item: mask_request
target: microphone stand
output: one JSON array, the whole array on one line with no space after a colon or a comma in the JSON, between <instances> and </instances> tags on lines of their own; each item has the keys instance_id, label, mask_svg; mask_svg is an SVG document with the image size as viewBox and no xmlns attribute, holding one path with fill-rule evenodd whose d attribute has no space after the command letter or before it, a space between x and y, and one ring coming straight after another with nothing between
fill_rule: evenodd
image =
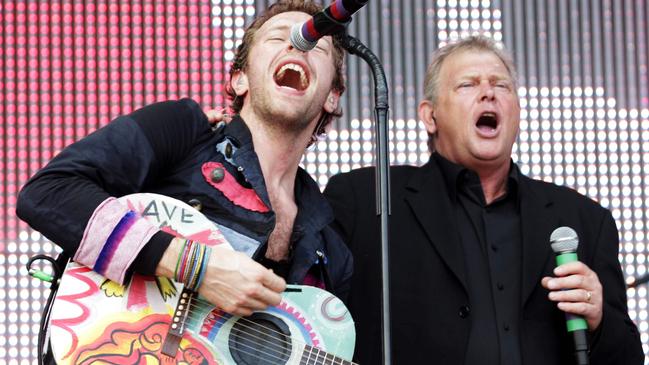
<instances>
[{"instance_id":1,"label":"microphone stand","mask_svg":"<svg viewBox=\"0 0 649 365\"><path fill-rule=\"evenodd\" d=\"M388 218L390 210L389 166L388 143L388 89L386 76L382 66L377 56L357 39L349 35L343 34L343 47L351 54L358 56L367 62L372 71L375 88L375 133L377 158L375 162L376 168L376 203L377 213L380 217L381 264L382 270L382 327L383 337L382 341L383 347L383 364L391 365L391 343L389 294L388 223Z\"/></svg>"}]
</instances>

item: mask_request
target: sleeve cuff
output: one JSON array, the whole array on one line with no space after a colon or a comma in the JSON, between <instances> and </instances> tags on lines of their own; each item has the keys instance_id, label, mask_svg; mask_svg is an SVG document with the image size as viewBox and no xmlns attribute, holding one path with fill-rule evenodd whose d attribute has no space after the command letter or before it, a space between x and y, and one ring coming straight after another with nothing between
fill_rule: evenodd
<instances>
[{"instance_id":1,"label":"sleeve cuff","mask_svg":"<svg viewBox=\"0 0 649 365\"><path fill-rule=\"evenodd\" d=\"M144 275L155 275L156 269L159 262L174 236L163 231L159 231L149 240L138 254L128 271L127 276L130 280L130 276L135 272Z\"/></svg>"}]
</instances>

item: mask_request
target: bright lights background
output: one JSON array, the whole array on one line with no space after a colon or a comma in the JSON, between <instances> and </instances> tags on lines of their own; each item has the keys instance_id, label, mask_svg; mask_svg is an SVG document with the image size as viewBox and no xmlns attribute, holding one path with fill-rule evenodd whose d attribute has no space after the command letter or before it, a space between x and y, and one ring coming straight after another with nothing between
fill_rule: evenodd
<instances>
[{"instance_id":1,"label":"bright lights background","mask_svg":"<svg viewBox=\"0 0 649 365\"><path fill-rule=\"evenodd\" d=\"M391 155L393 163L421 164L427 161L426 134L415 114L430 53L445 42L479 31L490 35L513 51L520 75L521 133L513 156L527 175L573 187L611 209L621 232L620 260L628 279L647 274L647 236L649 232L649 33L649 6L643 1L621 0L583 1L533 0L436 0L406 1L373 0L357 14L349 30L381 58L389 79ZM223 106L222 84L244 23L266 6L269 1L237 0L187 1L99 1L79 3L71 1L5 1L0 2L0 137L0 331L0 363L31 364L36 362L35 344L41 310L48 292L45 285L27 275L23 265L34 253L54 253L55 246L15 218L16 193L29 176L66 145L102 126L114 117L151 102L188 96L207 106ZM306 154L304 165L323 186L332 174L373 163L372 82L367 67L354 56L347 61L348 90L344 96L345 115L322 142ZM645 353L648 349L647 288L628 290L630 316L641 328Z\"/></svg>"}]
</instances>

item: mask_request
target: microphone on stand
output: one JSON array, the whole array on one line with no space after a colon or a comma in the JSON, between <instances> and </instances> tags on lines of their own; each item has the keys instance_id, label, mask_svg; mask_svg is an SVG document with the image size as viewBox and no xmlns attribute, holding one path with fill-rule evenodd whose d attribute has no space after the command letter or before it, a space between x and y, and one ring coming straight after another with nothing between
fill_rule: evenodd
<instances>
[{"instance_id":1,"label":"microphone on stand","mask_svg":"<svg viewBox=\"0 0 649 365\"><path fill-rule=\"evenodd\" d=\"M390 320L389 267L388 249L389 245L388 218L390 207L388 136L388 100L389 96L387 81L383 67L378 57L368 48L357 39L345 33L345 28L351 21L351 16L366 4L369 0L335 0L331 5L316 14L305 22L296 24L291 28L289 39L294 48L303 52L310 51L317 45L317 41L324 36L342 33L342 47L352 55L356 55L368 63L371 69L375 88L376 146L377 160L376 158L377 214L380 218L381 270L382 297L381 304L382 360L384 365L392 365Z\"/></svg>"},{"instance_id":2,"label":"microphone on stand","mask_svg":"<svg viewBox=\"0 0 649 365\"><path fill-rule=\"evenodd\" d=\"M344 31L346 27L350 23L353 14L366 4L369 0L335 0L331 5L316 14L308 20L302 23L295 24L291 29L290 40L293 47L301 51L306 52L312 50L316 45L319 39L325 36L339 33Z\"/></svg>"},{"instance_id":3,"label":"microphone on stand","mask_svg":"<svg viewBox=\"0 0 649 365\"><path fill-rule=\"evenodd\" d=\"M550 239L551 246L556 255L556 262L557 266L571 262L578 261L577 253L578 241L578 235L571 227L559 227L552 232ZM578 365L589 365L588 353L587 324L583 317L569 313L565 313L568 332L573 334L576 360Z\"/></svg>"}]
</instances>

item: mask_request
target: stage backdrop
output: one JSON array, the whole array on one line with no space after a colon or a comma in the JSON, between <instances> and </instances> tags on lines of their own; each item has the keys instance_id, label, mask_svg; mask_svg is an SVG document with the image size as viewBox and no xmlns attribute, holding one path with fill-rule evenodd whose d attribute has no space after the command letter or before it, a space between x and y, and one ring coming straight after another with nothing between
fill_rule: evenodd
<instances>
[{"instance_id":1,"label":"stage backdrop","mask_svg":"<svg viewBox=\"0 0 649 365\"><path fill-rule=\"evenodd\" d=\"M415 114L430 53L444 43L475 32L487 33L513 51L520 75L521 133L513 157L530 176L572 187L612 210L621 233L620 258L627 279L647 274L647 236L649 232L649 6L642 0L561 1L417 0L391 1L373 0L356 15L349 31L370 47L381 59L389 78L391 157L394 164L423 164L427 159L426 134ZM0 5L0 231L0 362L10 364L32 364L36 362L36 333L47 290L46 285L28 276L24 266L29 257L38 253L55 253L55 246L15 217L16 194L28 178L65 146L109 122L112 118L152 102L190 96L206 107L224 105L223 83L243 26L269 2L246 0L176 1L72 1L52 0L4 1ZM348 91L344 95L345 115L324 140L306 155L303 164L322 186L332 174L373 163L372 82L367 67L354 57L347 60ZM630 315L640 328L645 351L648 343L647 288L628 290Z\"/></svg>"}]
</instances>

